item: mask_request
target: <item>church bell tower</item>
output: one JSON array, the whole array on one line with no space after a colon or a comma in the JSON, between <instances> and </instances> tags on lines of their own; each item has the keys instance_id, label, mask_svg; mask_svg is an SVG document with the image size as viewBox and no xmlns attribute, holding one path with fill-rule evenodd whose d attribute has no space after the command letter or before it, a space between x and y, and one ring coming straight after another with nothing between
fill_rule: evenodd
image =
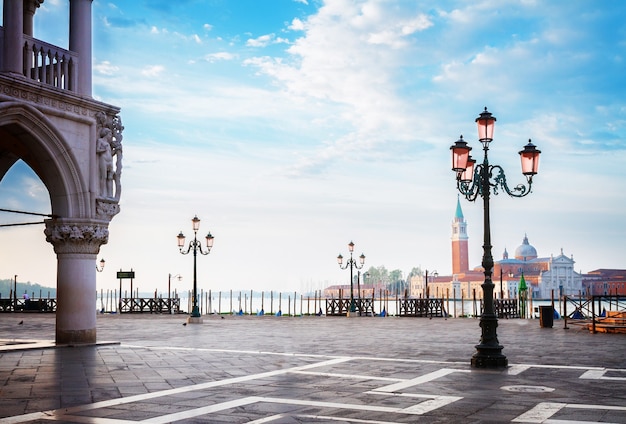
<instances>
[{"instance_id":1,"label":"church bell tower","mask_svg":"<svg viewBox=\"0 0 626 424\"><path fill-rule=\"evenodd\" d=\"M468 259L468 247L467 224L464 218L461 207L459 198L457 198L457 205L455 215L452 224L452 273L455 274L463 273L469 270Z\"/></svg>"}]
</instances>

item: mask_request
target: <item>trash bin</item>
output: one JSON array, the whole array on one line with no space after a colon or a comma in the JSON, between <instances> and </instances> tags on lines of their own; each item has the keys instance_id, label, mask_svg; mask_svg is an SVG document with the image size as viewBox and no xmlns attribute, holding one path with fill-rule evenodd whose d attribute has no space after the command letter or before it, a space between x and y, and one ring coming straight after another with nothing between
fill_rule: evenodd
<instances>
[{"instance_id":1,"label":"trash bin","mask_svg":"<svg viewBox=\"0 0 626 424\"><path fill-rule=\"evenodd\" d=\"M554 310L552 306L539 306L539 311L540 327L545 328L552 328L554 319Z\"/></svg>"}]
</instances>

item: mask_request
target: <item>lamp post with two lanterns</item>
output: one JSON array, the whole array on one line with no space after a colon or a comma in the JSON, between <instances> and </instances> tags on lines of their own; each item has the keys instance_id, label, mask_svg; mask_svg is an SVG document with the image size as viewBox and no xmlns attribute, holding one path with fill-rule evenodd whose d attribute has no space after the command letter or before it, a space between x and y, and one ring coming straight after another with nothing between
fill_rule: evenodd
<instances>
[{"instance_id":1,"label":"lamp post with two lanterns","mask_svg":"<svg viewBox=\"0 0 626 424\"><path fill-rule=\"evenodd\" d=\"M194 239L190 241L187 250L184 249L185 243L185 237L181 231L177 237L179 250L181 254L186 255L193 251L193 256L194 260L193 265L193 282L192 305L192 312L188 321L191 323L197 323L201 322L201 317L198 306L197 299L197 256L198 252L203 255L208 255L213 245L214 238L209 231L205 238L206 240L206 251L204 251L200 242L197 238L197 234L200 224L200 220L196 215L192 220L192 226L194 233Z\"/></svg>"},{"instance_id":2,"label":"lamp post with two lanterns","mask_svg":"<svg viewBox=\"0 0 626 424\"><path fill-rule=\"evenodd\" d=\"M353 258L354 244L352 241L348 244L349 249L350 257L344 266L342 266L343 262L343 256L340 254L338 255L337 260L338 264L341 269L345 269L350 268L350 313L356 313L356 305L354 300L353 283L353 268L359 270L363 268L365 259L365 255L362 253L359 257L359 264L357 264L355 259Z\"/></svg>"},{"instance_id":3,"label":"lamp post with two lanterns","mask_svg":"<svg viewBox=\"0 0 626 424\"><path fill-rule=\"evenodd\" d=\"M489 145L492 140L496 118L485 108L476 121L478 128L479 140L482 144L484 155L482 163L477 165L475 160L469 154L472 148L468 146L462 137L450 147L452 154L452 170L456 173L457 189L468 201L475 201L479 195L483 198L484 218L484 237L482 265L484 270L485 279L482 285L484 306L483 312L480 318L481 336L480 344L476 346L476 353L472 356L471 363L474 368L490 368L505 367L509 364L506 356L502 354L503 347L499 344L496 331L497 319L494 308L492 272L494 264L492 255L489 202L491 189L496 196L500 188L513 197L524 197L530 193L532 184L532 178L538 170L540 152L531 141L519 152L521 159L522 174L526 176L528 186L520 184L512 188L508 187L503 169L498 165L490 165L488 158Z\"/></svg>"}]
</instances>

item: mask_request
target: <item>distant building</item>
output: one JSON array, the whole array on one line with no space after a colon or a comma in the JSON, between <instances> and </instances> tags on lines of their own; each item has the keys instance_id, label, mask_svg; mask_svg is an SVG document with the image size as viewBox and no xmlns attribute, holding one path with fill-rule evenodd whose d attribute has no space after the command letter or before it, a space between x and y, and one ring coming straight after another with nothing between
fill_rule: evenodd
<instances>
[{"instance_id":1,"label":"distant building","mask_svg":"<svg viewBox=\"0 0 626 424\"><path fill-rule=\"evenodd\" d=\"M374 297L379 298L381 293L385 296L386 284L382 283L368 284L355 284L353 286L353 294L354 298L370 298ZM349 283L344 285L332 285L324 289L324 297L339 299L337 298L350 299L350 287Z\"/></svg>"},{"instance_id":2,"label":"distant building","mask_svg":"<svg viewBox=\"0 0 626 424\"><path fill-rule=\"evenodd\" d=\"M461 207L459 198L457 198L457 205L455 214L452 225L452 273L455 274L463 273L469 271L468 248L467 224L464 218Z\"/></svg>"},{"instance_id":3,"label":"distant building","mask_svg":"<svg viewBox=\"0 0 626 424\"><path fill-rule=\"evenodd\" d=\"M506 248L501 260L494 263L492 278L494 285L494 296L498 298L517 298L519 283L523 274L530 294L533 298L547 298L571 295L585 294L582 275L574 271L574 257L566 257L561 249L560 255L541 258L537 256L537 251L529 242L526 234L521 245L516 248L514 258L510 258ZM484 269L480 266L470 270L468 266L468 247L467 224L464 218L458 198L457 205L452 225L452 266L453 274L449 276L428 276L427 282L424 275L413 276L409 282L411 297L425 297L427 292L431 297L483 298L482 286L484 279Z\"/></svg>"},{"instance_id":4,"label":"distant building","mask_svg":"<svg viewBox=\"0 0 626 424\"><path fill-rule=\"evenodd\" d=\"M597 269L582 276L583 291L589 295L613 295L626 296L626 270L622 269Z\"/></svg>"}]
</instances>

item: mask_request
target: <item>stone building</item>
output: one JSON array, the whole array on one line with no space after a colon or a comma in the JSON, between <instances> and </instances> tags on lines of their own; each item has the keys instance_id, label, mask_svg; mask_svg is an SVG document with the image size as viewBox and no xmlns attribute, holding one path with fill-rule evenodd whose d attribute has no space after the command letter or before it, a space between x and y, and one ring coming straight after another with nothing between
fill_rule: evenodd
<instances>
[{"instance_id":1,"label":"stone building","mask_svg":"<svg viewBox=\"0 0 626 424\"><path fill-rule=\"evenodd\" d=\"M56 343L92 343L96 341L96 259L100 246L107 243L109 223L118 212L121 191L122 151L122 125L118 107L94 100L92 93L92 0L69 0L69 50L36 38L33 32L35 14L44 0L4 0L2 4L3 24L0 31L0 180L19 159L27 164L38 176L47 189L50 197L51 213L45 224L44 237L53 246L57 259L57 292Z\"/></svg>"},{"instance_id":2,"label":"stone building","mask_svg":"<svg viewBox=\"0 0 626 424\"><path fill-rule=\"evenodd\" d=\"M561 249L559 256L538 257L536 248L530 244L526 234L521 244L515 250L514 257L510 259L506 248L500 261L495 261L492 277L494 285L494 297L499 298L516 298L519 292L519 283L523 274L530 294L534 298L546 299L563 295L577 295L583 290L581 274L574 271L574 257L566 257ZM467 224L463 215L460 202L457 198L457 205L452 224L452 275L428 276L427 282L424 275L413 276L410 282L410 293L412 297L425 297L427 292L430 297L449 297L469 299L474 298L480 299L483 295L481 286L484 281L484 271L481 266L469 270L468 261L468 247Z\"/></svg>"},{"instance_id":3,"label":"stone building","mask_svg":"<svg viewBox=\"0 0 626 424\"><path fill-rule=\"evenodd\" d=\"M597 269L582 276L583 292L589 295L609 295L626 296L626 269Z\"/></svg>"}]
</instances>

